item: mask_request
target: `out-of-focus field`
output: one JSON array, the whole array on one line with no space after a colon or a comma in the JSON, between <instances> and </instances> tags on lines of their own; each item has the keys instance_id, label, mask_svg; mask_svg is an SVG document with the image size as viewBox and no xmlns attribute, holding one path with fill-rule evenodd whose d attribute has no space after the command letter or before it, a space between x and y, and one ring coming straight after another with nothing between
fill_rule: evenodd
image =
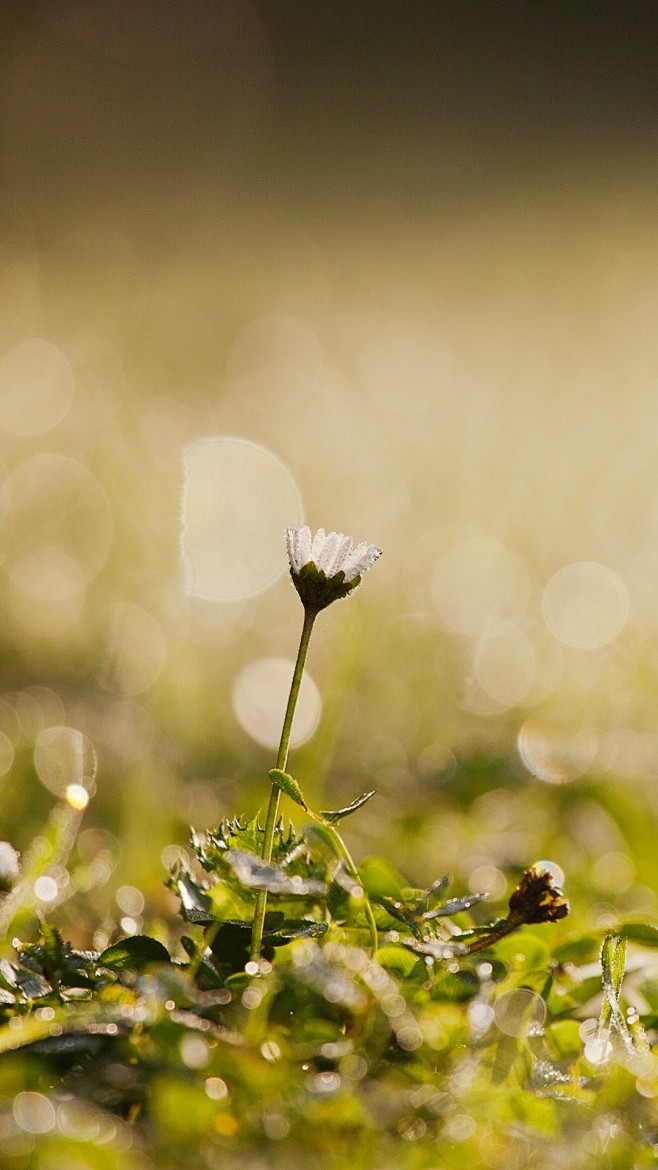
<instances>
[{"instance_id":1,"label":"out-of-focus field","mask_svg":"<svg viewBox=\"0 0 658 1170\"><path fill-rule=\"evenodd\" d=\"M658 650L658 429L657 236L654 183L620 151L596 171L572 167L568 180L521 172L464 199L436 187L412 139L398 149L377 129L363 143L369 174L394 175L388 199L361 202L357 149L320 198L281 180L270 200L266 178L288 165L272 156L286 138L275 118L278 44L267 39L269 5L226 5L209 49L199 28L164 21L143 89L137 81L145 42L129 19L124 33L104 5L61 5L18 30L6 55L5 144L8 162L0 269L1 836L24 850L65 788L51 728L74 727L93 745L99 763L77 846L79 863L104 857L88 900L67 902L65 930L81 943L100 921L123 917L127 932L171 908L160 881L192 824L202 827L263 804L285 684L269 660L294 657L302 609L286 576L283 526L305 522L378 543L385 553L355 597L321 616L310 653L309 737L290 758L310 800L325 808L375 786L379 795L349 829L356 856L385 851L420 885L449 870L467 886L504 898L507 872L546 858L561 869L577 916L603 926L625 913L655 913ZM308 176L323 155L310 126ZM418 207L403 180L406 158L408 186L423 177ZM203 120L208 93L218 97L211 126ZM183 500L183 455L187 448L188 490ZM194 445L213 436L234 444Z\"/></svg>"}]
</instances>

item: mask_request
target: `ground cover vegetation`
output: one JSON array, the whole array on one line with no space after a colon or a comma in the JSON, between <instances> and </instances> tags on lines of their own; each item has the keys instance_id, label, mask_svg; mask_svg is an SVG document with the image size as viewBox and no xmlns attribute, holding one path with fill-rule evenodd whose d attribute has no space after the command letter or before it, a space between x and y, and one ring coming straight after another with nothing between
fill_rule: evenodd
<instances>
[{"instance_id":1,"label":"ground cover vegetation","mask_svg":"<svg viewBox=\"0 0 658 1170\"><path fill-rule=\"evenodd\" d=\"M215 827L192 831L189 849L174 850L165 883L180 913L142 918L138 889L125 887L122 922L96 924L97 948L78 946L67 937L77 914L86 915L107 863L101 836L80 848L81 824L94 765L75 731L57 755L62 796L21 858L8 840L0 844L0 1131L3 1165L14 1170L171 1170L191 1164L211 1170L295 1166L363 1170L555 1169L651 1167L658 1159L658 973L651 956L658 944L658 924L647 914L591 915L585 876L563 874L554 862L532 858L508 867L512 894L502 899L452 883L439 864L430 884L419 888L389 848L356 862L349 847L350 825L378 799L370 788L335 808L313 811L289 760L290 735L310 638L320 611L352 593L381 551L338 534L299 528L287 531L290 571L304 611L303 629L265 813L225 818ZM484 790L500 783L499 762L490 757L470 769ZM609 815L632 828L637 814L625 799ZM28 751L15 768L29 771ZM282 797L293 817L280 815Z\"/></svg>"}]
</instances>

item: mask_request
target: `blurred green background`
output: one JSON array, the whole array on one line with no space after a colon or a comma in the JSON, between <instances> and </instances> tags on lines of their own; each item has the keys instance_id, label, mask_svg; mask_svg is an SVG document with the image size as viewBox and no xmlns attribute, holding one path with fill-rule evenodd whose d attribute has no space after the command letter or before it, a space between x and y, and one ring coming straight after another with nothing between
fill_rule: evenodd
<instances>
[{"instance_id":1,"label":"blurred green background","mask_svg":"<svg viewBox=\"0 0 658 1170\"><path fill-rule=\"evenodd\" d=\"M420 884L450 869L464 885L504 898L508 874L543 857L561 869L577 913L602 926L627 912L655 914L658 651L658 396L655 6L647 3L427 2L423 0L5 0L2 11L2 182L0 188L0 529L2 678L0 703L1 835L24 851L63 790L52 728L75 728L93 745L99 764L77 848L81 873L97 857L95 891L69 903L67 929L77 943L123 914L127 932L175 905L160 883L188 830L264 804L274 722L286 695L279 662L295 654L302 610L287 579L282 527L304 521L380 544L385 553L355 598L321 616L310 655L306 740L290 761L310 800L324 808L376 786L379 796L349 827L355 855L384 851Z\"/></svg>"}]
</instances>

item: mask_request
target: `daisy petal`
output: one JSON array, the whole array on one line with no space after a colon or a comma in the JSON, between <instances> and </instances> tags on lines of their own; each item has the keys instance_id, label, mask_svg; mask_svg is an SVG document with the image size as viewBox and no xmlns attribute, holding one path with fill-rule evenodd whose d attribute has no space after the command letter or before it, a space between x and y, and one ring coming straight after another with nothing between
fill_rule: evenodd
<instances>
[{"instance_id":1,"label":"daisy petal","mask_svg":"<svg viewBox=\"0 0 658 1170\"><path fill-rule=\"evenodd\" d=\"M311 542L311 535L308 526L294 529L286 528L286 543L290 567L294 572L299 573L304 564L310 560Z\"/></svg>"},{"instance_id":2,"label":"daisy petal","mask_svg":"<svg viewBox=\"0 0 658 1170\"><path fill-rule=\"evenodd\" d=\"M372 566L382 553L382 549L366 542L362 542L355 547L344 566L346 579L351 581L357 576L361 576Z\"/></svg>"}]
</instances>

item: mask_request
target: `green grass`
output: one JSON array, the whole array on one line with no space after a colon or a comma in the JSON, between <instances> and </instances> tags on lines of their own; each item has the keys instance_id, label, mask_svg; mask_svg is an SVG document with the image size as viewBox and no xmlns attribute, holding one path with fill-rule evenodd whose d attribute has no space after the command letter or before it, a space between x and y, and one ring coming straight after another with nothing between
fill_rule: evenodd
<instances>
[{"instance_id":1,"label":"green grass","mask_svg":"<svg viewBox=\"0 0 658 1170\"><path fill-rule=\"evenodd\" d=\"M482 899L453 891L441 877L428 889L415 889L388 859L372 857L361 866L359 888L320 836L279 825L269 868L257 858L262 832L257 820L225 822L212 832L197 833L187 859L176 863L168 883L181 899L183 935L173 919L157 924L157 940L147 930L98 950L76 949L51 925L37 924L24 876L5 898L5 954L0 971L0 1118L7 1170L210 1167L285 1167L435 1170L524 1167L624 1168L654 1166L658 1061L651 1051L658 1019L657 925L646 919L584 929L587 908L576 904L571 918L521 926L505 937L504 922ZM31 861L30 883L67 849L75 873L70 814L60 805L41 837L51 842L51 856ZM261 963L248 965L250 926L258 882L268 884L270 898ZM373 959L362 891L374 908L380 945ZM544 883L527 913L531 919L549 889L549 905L563 905L553 885ZM48 917L65 919L64 903Z\"/></svg>"}]
</instances>

